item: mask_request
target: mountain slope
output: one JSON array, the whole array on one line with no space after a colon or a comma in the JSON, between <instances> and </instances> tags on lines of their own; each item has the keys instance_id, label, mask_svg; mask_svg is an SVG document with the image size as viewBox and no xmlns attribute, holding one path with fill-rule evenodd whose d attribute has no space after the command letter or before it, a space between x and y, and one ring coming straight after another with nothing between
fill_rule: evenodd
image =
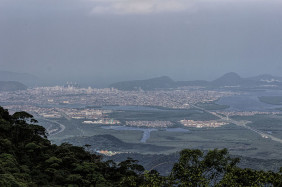
<instances>
[{"instance_id":1,"label":"mountain slope","mask_svg":"<svg viewBox=\"0 0 282 187\"><path fill-rule=\"evenodd\" d=\"M249 79L254 81L264 83L262 82L267 83L277 83L282 82L282 77L274 76L267 74L262 74L264 75L259 75L254 77L250 77Z\"/></svg>"},{"instance_id":2,"label":"mountain slope","mask_svg":"<svg viewBox=\"0 0 282 187\"><path fill-rule=\"evenodd\" d=\"M282 89L282 77L280 77L264 74L266 75L261 75L253 77L245 78L240 77L237 73L229 72L218 78L212 81L199 80L191 81L174 81L170 78L166 76L149 79L145 80L127 81L115 83L109 86L121 90L149 90L166 89L170 89L179 87L190 86L195 86L211 88L231 87L252 88L256 88L254 89L266 87L278 89Z\"/></svg>"},{"instance_id":3,"label":"mountain slope","mask_svg":"<svg viewBox=\"0 0 282 187\"><path fill-rule=\"evenodd\" d=\"M148 90L163 89L172 88L176 87L175 81L174 81L170 78L166 76L161 76L163 77L159 77L145 80L138 80L130 81L118 82L110 85L110 87L112 87L121 90L137 90L141 89L144 90Z\"/></svg>"},{"instance_id":4,"label":"mountain slope","mask_svg":"<svg viewBox=\"0 0 282 187\"><path fill-rule=\"evenodd\" d=\"M36 79L37 79L37 77L33 75L25 73L10 72L8 71L0 71L0 80L3 81L21 81L19 80L30 81Z\"/></svg>"},{"instance_id":5,"label":"mountain slope","mask_svg":"<svg viewBox=\"0 0 282 187\"><path fill-rule=\"evenodd\" d=\"M27 86L19 82L13 81L0 81L0 91L12 91L23 90L27 89Z\"/></svg>"},{"instance_id":6,"label":"mountain slope","mask_svg":"<svg viewBox=\"0 0 282 187\"><path fill-rule=\"evenodd\" d=\"M0 81L17 81L21 82L26 85L31 86L37 85L39 81L39 78L33 75L26 73L21 73L6 71L0 71Z\"/></svg>"},{"instance_id":7,"label":"mountain slope","mask_svg":"<svg viewBox=\"0 0 282 187\"><path fill-rule=\"evenodd\" d=\"M244 79L242 78L237 74L233 72L229 72L231 73L227 73L215 80L210 83L214 86L234 86L242 84L244 81Z\"/></svg>"}]
</instances>

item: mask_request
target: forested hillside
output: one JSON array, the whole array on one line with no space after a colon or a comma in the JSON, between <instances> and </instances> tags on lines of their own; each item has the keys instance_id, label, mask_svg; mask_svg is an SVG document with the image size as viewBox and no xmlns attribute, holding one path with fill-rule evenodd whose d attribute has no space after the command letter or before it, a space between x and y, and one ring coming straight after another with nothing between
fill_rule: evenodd
<instances>
[{"instance_id":1,"label":"forested hillside","mask_svg":"<svg viewBox=\"0 0 282 187\"><path fill-rule=\"evenodd\" d=\"M186 149L181 151L179 161L174 166L169 176L161 176L156 170L144 171L143 166L137 164L136 160L129 159L119 163L111 161L102 161L101 156L87 152L83 147L79 147L64 143L59 146L50 143L44 128L38 125L33 116L25 112L20 112L10 115L7 110L0 107L0 186L149 186L235 186L282 186L282 178L281 173L259 171L248 169L241 169L237 167L238 159L230 157L226 149L220 150L212 150L205 154L199 150L192 150Z\"/></svg>"}]
</instances>

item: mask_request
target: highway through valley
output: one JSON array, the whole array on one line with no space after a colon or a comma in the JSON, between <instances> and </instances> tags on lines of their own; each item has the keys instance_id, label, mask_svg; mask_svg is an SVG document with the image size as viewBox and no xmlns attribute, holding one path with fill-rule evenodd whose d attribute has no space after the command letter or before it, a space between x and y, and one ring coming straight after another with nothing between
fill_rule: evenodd
<instances>
[{"instance_id":1,"label":"highway through valley","mask_svg":"<svg viewBox=\"0 0 282 187\"><path fill-rule=\"evenodd\" d=\"M219 118L223 121L227 123L231 123L241 127L245 128L254 132L258 134L262 137L265 138L269 138L274 141L278 142L282 144L282 139L280 139L269 134L263 132L259 130L253 128L249 126L246 125L251 122L247 121L243 121L245 120L240 121L232 119L231 119L227 116L223 116L215 112L212 112L200 107L193 105L191 106L195 108L211 114Z\"/></svg>"}]
</instances>

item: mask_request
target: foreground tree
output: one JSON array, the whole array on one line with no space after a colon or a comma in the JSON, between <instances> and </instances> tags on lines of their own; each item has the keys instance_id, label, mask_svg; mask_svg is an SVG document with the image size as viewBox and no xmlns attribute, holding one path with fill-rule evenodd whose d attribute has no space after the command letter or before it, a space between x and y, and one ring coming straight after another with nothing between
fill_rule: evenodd
<instances>
[{"instance_id":1,"label":"foreground tree","mask_svg":"<svg viewBox=\"0 0 282 187\"><path fill-rule=\"evenodd\" d=\"M250 169L247 168L243 169L239 168L235 167L237 168L232 168L224 177L221 181L220 180L219 186L264 186L262 187L271 186L282 186L282 178L281 174L272 172L270 171L267 172L263 171L257 171Z\"/></svg>"},{"instance_id":2,"label":"foreground tree","mask_svg":"<svg viewBox=\"0 0 282 187\"><path fill-rule=\"evenodd\" d=\"M203 186L216 185L230 169L234 168L239 161L239 159L235 158L231 158L228 153L227 149L219 150L216 149L208 152L205 156L201 150L193 150L185 149L180 152L179 162L175 164L172 170L170 177L174 184L181 186Z\"/></svg>"},{"instance_id":3,"label":"foreground tree","mask_svg":"<svg viewBox=\"0 0 282 187\"><path fill-rule=\"evenodd\" d=\"M227 150L227 149L218 150L218 149L208 151L205 155L201 150L193 150L185 149L180 152L180 156L179 161L175 164L173 168L170 176L168 180L170 186L235 186L282 186L282 177L281 173L276 173L269 171L258 171L247 168L243 169L238 167L239 159L237 158L231 158Z\"/></svg>"}]
</instances>

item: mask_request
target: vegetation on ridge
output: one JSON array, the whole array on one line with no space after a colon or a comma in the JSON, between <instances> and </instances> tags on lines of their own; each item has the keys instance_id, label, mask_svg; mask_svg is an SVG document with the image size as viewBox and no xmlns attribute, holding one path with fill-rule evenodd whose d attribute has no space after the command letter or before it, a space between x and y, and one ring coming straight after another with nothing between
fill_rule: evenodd
<instances>
[{"instance_id":1,"label":"vegetation on ridge","mask_svg":"<svg viewBox=\"0 0 282 187\"><path fill-rule=\"evenodd\" d=\"M240 159L230 157L228 153L227 149L219 150L215 149L210 151L206 154L199 150L193 150L185 149L181 151L179 160L174 166L169 176L161 176L156 170L145 171L143 166L139 165L136 160L128 159L122 162L118 163L111 161L102 162L101 156L87 152L84 148L64 143L59 146L50 143L45 130L42 126L36 125L37 121L29 114L25 112L17 112L11 116L7 110L0 107L0 186L149 186L235 186L282 186L282 180L281 169L280 173L251 170L252 169L241 169L236 166Z\"/></svg>"}]
</instances>

